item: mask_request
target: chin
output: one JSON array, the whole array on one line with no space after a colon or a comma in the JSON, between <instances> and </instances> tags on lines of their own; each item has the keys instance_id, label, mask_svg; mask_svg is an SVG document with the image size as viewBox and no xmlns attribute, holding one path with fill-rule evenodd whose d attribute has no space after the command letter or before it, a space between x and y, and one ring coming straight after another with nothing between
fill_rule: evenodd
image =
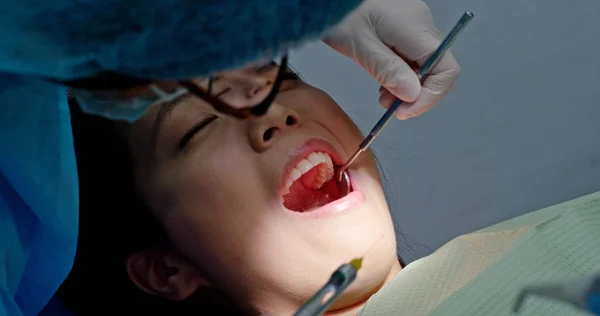
<instances>
[{"instance_id":1,"label":"chin","mask_svg":"<svg viewBox=\"0 0 600 316\"><path fill-rule=\"evenodd\" d=\"M380 241L380 245L369 254L364 257L362 268L358 271L356 280L351 285L345 292L332 306L332 310L349 308L350 307L363 304L373 295L395 276L394 266L399 264L396 252L396 246L395 237L392 236Z\"/></svg>"}]
</instances>

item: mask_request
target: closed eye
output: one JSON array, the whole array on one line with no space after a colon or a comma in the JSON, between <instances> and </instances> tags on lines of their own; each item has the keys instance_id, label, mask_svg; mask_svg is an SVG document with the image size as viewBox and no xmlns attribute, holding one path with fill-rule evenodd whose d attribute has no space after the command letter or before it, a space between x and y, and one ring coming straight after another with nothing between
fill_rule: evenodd
<instances>
[{"instance_id":1,"label":"closed eye","mask_svg":"<svg viewBox=\"0 0 600 316\"><path fill-rule=\"evenodd\" d=\"M182 150L185 148L190 141L196 134L200 132L211 123L219 117L213 115L204 119L195 125L187 131L181 139L179 143L179 149Z\"/></svg>"}]
</instances>

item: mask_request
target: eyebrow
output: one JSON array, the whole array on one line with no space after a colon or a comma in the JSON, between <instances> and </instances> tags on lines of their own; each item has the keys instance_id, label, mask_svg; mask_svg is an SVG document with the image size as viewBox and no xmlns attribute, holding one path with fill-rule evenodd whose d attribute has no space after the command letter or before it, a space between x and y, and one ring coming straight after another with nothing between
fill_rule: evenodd
<instances>
[{"instance_id":1,"label":"eyebrow","mask_svg":"<svg viewBox=\"0 0 600 316\"><path fill-rule=\"evenodd\" d=\"M152 141L153 148L156 148L158 142L158 138L167 118L179 104L182 104L182 100L192 95L189 91L169 101L163 103L158 106L160 106L157 112L153 126Z\"/></svg>"}]
</instances>

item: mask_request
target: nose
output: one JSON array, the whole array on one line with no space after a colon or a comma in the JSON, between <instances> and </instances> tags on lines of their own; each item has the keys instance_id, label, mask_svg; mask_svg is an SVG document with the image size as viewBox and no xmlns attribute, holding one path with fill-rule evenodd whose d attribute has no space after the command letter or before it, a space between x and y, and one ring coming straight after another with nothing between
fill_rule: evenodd
<instances>
[{"instance_id":1,"label":"nose","mask_svg":"<svg viewBox=\"0 0 600 316\"><path fill-rule=\"evenodd\" d=\"M242 72L238 73L234 73L236 72L223 76L220 82L225 83L229 86L234 88L239 97L249 100L253 98L262 91L267 92L271 90L270 89L274 82L273 78L260 76L255 74L250 74Z\"/></svg>"},{"instance_id":2,"label":"nose","mask_svg":"<svg viewBox=\"0 0 600 316\"><path fill-rule=\"evenodd\" d=\"M263 90L270 88L274 81L269 78L257 77L256 76L249 79L245 81L244 89L245 97L250 99L254 97Z\"/></svg>"},{"instance_id":3,"label":"nose","mask_svg":"<svg viewBox=\"0 0 600 316\"><path fill-rule=\"evenodd\" d=\"M249 125L248 126L249 130L248 134L251 147L257 152L262 152L268 149L284 134L299 126L299 115L293 110L280 105L274 102L269 108L269 110L262 116L250 119Z\"/></svg>"}]
</instances>

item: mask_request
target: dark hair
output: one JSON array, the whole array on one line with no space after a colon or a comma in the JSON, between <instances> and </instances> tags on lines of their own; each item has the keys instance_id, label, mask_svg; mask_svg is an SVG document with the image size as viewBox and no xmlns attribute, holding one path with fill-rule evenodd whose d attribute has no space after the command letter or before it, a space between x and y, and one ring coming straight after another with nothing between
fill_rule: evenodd
<instances>
[{"instance_id":1,"label":"dark hair","mask_svg":"<svg viewBox=\"0 0 600 316\"><path fill-rule=\"evenodd\" d=\"M194 314L213 315L238 315L242 314L231 302L221 295L207 289L200 289L189 298L181 302L175 302L147 294L139 289L130 281L125 268L126 257L134 252L146 250L167 241L163 229L138 197L133 180L132 164L127 140L111 121L104 118L83 114L72 97L69 102L78 172L80 205L78 245L73 269L57 294L72 311L80 315L109 315L117 313L180 315Z\"/></svg>"}]
</instances>

